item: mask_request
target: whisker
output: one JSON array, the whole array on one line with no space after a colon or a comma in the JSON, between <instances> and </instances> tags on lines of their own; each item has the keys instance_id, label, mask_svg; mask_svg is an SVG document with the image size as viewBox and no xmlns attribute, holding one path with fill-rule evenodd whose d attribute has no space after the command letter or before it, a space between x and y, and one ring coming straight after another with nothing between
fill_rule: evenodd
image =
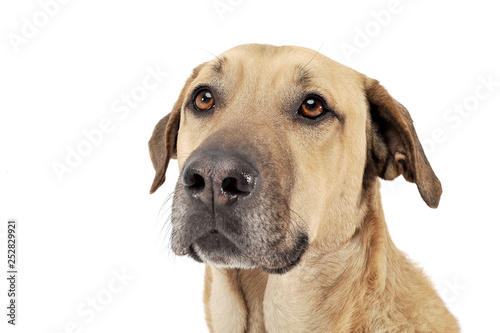
<instances>
[{"instance_id":1,"label":"whisker","mask_svg":"<svg viewBox=\"0 0 500 333\"><path fill-rule=\"evenodd\" d=\"M229 277L229 275L226 271L222 271L220 268L213 266L210 267L214 268L222 274L226 276L227 277Z\"/></svg>"},{"instance_id":2,"label":"whisker","mask_svg":"<svg viewBox=\"0 0 500 333\"><path fill-rule=\"evenodd\" d=\"M306 64L303 68L304 69L308 66L319 53L322 47L323 47L324 41L325 40L323 40L320 46L316 52L313 56Z\"/></svg>"},{"instance_id":3,"label":"whisker","mask_svg":"<svg viewBox=\"0 0 500 333\"><path fill-rule=\"evenodd\" d=\"M175 256L171 250L169 238L168 236L171 234L172 230L171 218L172 218L171 206L171 202L173 198L175 192L173 190L165 199L159 209L156 220L157 222L157 226L161 223L161 227L158 233L158 237L157 241L160 245L160 253L163 255L167 254L169 258L170 257L175 259Z\"/></svg>"},{"instance_id":4,"label":"whisker","mask_svg":"<svg viewBox=\"0 0 500 333\"><path fill-rule=\"evenodd\" d=\"M219 60L219 62L223 62L222 61L218 56L206 49L201 47L197 47L200 49L208 53Z\"/></svg>"}]
</instances>

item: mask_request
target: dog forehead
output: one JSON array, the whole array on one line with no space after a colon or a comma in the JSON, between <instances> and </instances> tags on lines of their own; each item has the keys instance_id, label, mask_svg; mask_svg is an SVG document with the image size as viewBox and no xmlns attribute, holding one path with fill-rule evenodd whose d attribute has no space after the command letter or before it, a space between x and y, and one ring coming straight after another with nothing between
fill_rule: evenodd
<instances>
[{"instance_id":1,"label":"dog forehead","mask_svg":"<svg viewBox=\"0 0 500 333\"><path fill-rule=\"evenodd\" d=\"M241 80L244 79L255 79L257 76L260 81L267 79L284 79L290 81L298 78L302 73L301 69L312 72L317 72L317 77L325 76L333 73L337 73L344 76L349 71L351 75L357 72L347 67L342 65L314 50L302 47L294 46L276 46L264 44L244 44L230 49L226 51L200 66L197 72L197 81L205 81L209 82L216 78Z\"/></svg>"},{"instance_id":2,"label":"dog forehead","mask_svg":"<svg viewBox=\"0 0 500 333\"><path fill-rule=\"evenodd\" d=\"M321 76L321 72L327 75L334 73L341 75L347 75L353 77L361 75L357 71L345 66L322 54L318 51L303 47L286 45L284 46L276 46L264 44L246 44L237 46L222 53L215 61L224 66L226 62L231 63L235 62L246 67L261 68L266 69L265 75L270 75L277 74L273 71L279 71L285 69L287 73L294 74L289 70L297 67L306 69L317 72L317 76Z\"/></svg>"},{"instance_id":3,"label":"dog forehead","mask_svg":"<svg viewBox=\"0 0 500 333\"><path fill-rule=\"evenodd\" d=\"M307 62L318 52L307 48L295 46L277 46L265 44L244 44L232 48L222 53L220 56L231 59L239 59L244 61L259 62L270 62L276 60L298 62L303 61Z\"/></svg>"},{"instance_id":4,"label":"dog forehead","mask_svg":"<svg viewBox=\"0 0 500 333\"><path fill-rule=\"evenodd\" d=\"M220 56L229 59L239 60L245 62L249 62L253 64L259 63L268 64L275 62L281 63L285 66L289 66L291 64L299 64L306 65L314 58L319 56L318 60L322 62L328 62L335 63L334 61L322 55L317 51L303 47L286 45L284 46L277 46L265 44L244 44L232 48L222 53Z\"/></svg>"}]
</instances>

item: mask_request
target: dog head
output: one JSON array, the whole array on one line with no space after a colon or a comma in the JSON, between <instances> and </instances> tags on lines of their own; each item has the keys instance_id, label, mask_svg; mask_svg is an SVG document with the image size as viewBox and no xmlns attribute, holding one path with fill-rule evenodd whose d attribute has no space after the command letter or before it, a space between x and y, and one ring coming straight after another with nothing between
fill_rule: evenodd
<instances>
[{"instance_id":1,"label":"dog head","mask_svg":"<svg viewBox=\"0 0 500 333\"><path fill-rule=\"evenodd\" d=\"M309 49L288 46L282 47L252 44L239 46L196 68L186 83L172 112L157 123L149 143L150 153L156 172L151 194L164 182L169 159L177 157L180 171L172 206L172 248L177 255L189 255L195 259L218 267L260 268L269 273L284 273L294 267L312 242L324 241L319 235L329 235L328 241L342 243L351 237L360 224L366 203L377 184L377 178L392 179L402 174L408 181L416 183L424 201L433 208L438 205L441 187L424 154L407 110L390 96L378 82Z\"/></svg>"}]
</instances>

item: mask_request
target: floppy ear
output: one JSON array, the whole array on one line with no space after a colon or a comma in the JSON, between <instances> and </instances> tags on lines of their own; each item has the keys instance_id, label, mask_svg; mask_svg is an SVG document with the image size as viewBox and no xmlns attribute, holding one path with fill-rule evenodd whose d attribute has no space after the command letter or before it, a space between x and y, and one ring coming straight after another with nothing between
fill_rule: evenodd
<instances>
[{"instance_id":1,"label":"floppy ear","mask_svg":"<svg viewBox=\"0 0 500 333\"><path fill-rule=\"evenodd\" d=\"M175 108L172 112L160 120L155 127L151 138L149 141L149 146L150 156L156 173L150 192L152 194L164 183L166 170L170 159L172 158L176 158L176 144L177 136L180 120L180 109Z\"/></svg>"},{"instance_id":2,"label":"floppy ear","mask_svg":"<svg viewBox=\"0 0 500 333\"><path fill-rule=\"evenodd\" d=\"M368 157L374 165L375 173L380 177L387 180L391 180L402 174L407 181L416 183L421 196L428 206L434 208L438 206L442 191L441 184L429 164L417 135L410 115L406 108L392 98L384 88L375 80L367 78L365 85L366 96L369 104L371 122L368 145L371 152Z\"/></svg>"},{"instance_id":3,"label":"floppy ear","mask_svg":"<svg viewBox=\"0 0 500 333\"><path fill-rule=\"evenodd\" d=\"M150 155L156 174L150 190L151 195L165 182L165 175L170 159L177 157L177 135L179 128L182 106L187 89L197 75L202 65L196 68L191 76L187 81L171 113L162 118L154 128L152 136L149 141L149 147Z\"/></svg>"}]
</instances>

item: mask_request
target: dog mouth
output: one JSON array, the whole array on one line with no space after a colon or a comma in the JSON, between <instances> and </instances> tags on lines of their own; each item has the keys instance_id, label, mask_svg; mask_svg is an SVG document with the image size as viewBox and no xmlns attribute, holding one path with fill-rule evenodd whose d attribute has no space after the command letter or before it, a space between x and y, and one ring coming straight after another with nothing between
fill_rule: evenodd
<instances>
[{"instance_id":1,"label":"dog mouth","mask_svg":"<svg viewBox=\"0 0 500 333\"><path fill-rule=\"evenodd\" d=\"M252 256L247 255L232 241L218 230L214 229L199 238L188 247L187 254L197 262L204 263L217 267L224 268L238 268L249 269L260 268L265 272L271 274L283 274L288 272L300 263L303 255L306 251L309 244L307 235L300 235L296 241L294 246L291 250L286 251L277 258L274 256L270 257Z\"/></svg>"},{"instance_id":2,"label":"dog mouth","mask_svg":"<svg viewBox=\"0 0 500 333\"><path fill-rule=\"evenodd\" d=\"M195 260L202 263L204 262L211 263L222 266L227 266L231 264L231 258L244 256L243 254L235 244L217 230L215 228L199 238L188 247L188 255Z\"/></svg>"}]
</instances>

